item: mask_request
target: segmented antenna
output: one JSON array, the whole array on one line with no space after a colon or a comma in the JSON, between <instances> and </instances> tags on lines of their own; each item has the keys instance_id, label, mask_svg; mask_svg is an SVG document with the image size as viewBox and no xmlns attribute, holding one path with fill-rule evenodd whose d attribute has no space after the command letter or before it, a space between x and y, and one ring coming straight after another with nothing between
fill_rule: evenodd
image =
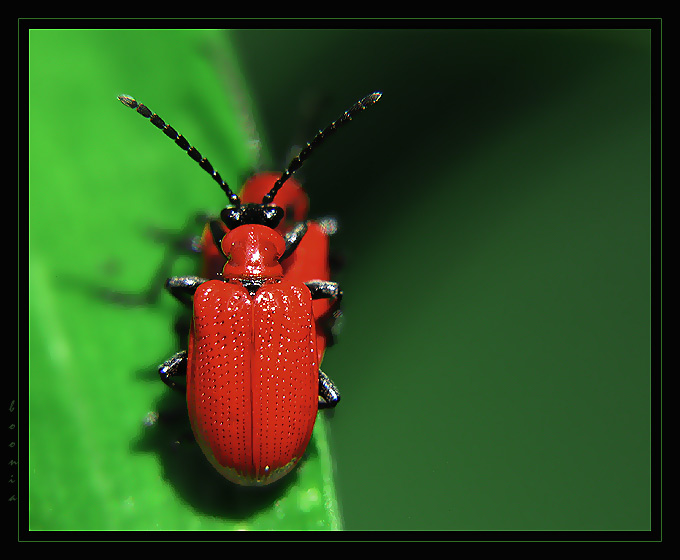
<instances>
[{"instance_id":1,"label":"segmented antenna","mask_svg":"<svg viewBox=\"0 0 680 560\"><path fill-rule=\"evenodd\" d=\"M357 102L338 119L319 132L295 158L290 162L288 167L276 182L272 188L264 197L262 203L265 204L270 204L283 184L298 170L314 149L320 145L323 141L342 125L352 120L354 115L366 109L377 102L381 98L382 92L374 92Z\"/></svg>"},{"instance_id":2,"label":"segmented antenna","mask_svg":"<svg viewBox=\"0 0 680 560\"><path fill-rule=\"evenodd\" d=\"M230 202L236 206L240 206L240 199L222 179L219 173L215 171L210 162L205 158L180 134L172 127L168 125L156 114L143 104L137 102L134 98L124 95L119 95L118 98L124 105L134 110L142 116L150 120L151 123L161 130L171 139L207 172L220 186L227 196Z\"/></svg>"}]
</instances>

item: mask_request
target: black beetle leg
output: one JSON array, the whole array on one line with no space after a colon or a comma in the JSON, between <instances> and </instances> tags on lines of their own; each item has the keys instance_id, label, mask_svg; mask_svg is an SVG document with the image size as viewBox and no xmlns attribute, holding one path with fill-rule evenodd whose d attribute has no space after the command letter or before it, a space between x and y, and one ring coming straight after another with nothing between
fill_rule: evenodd
<instances>
[{"instance_id":1,"label":"black beetle leg","mask_svg":"<svg viewBox=\"0 0 680 560\"><path fill-rule=\"evenodd\" d=\"M335 299L337 304L342 300L343 293L336 282L317 280L308 281L304 283L310 290L313 299L331 298Z\"/></svg>"},{"instance_id":2,"label":"black beetle leg","mask_svg":"<svg viewBox=\"0 0 680 560\"><path fill-rule=\"evenodd\" d=\"M337 388L333 382L323 371L319 370L319 391L318 408L323 409L334 408L340 400L341 396Z\"/></svg>"},{"instance_id":3,"label":"black beetle leg","mask_svg":"<svg viewBox=\"0 0 680 560\"><path fill-rule=\"evenodd\" d=\"M208 280L197 276L186 276L184 277L176 277L168 278L165 284L165 288L177 299L182 303L188 306L191 306L193 296L197 288L203 283Z\"/></svg>"},{"instance_id":4,"label":"black beetle leg","mask_svg":"<svg viewBox=\"0 0 680 560\"><path fill-rule=\"evenodd\" d=\"M221 242L223 238L226 234L222 226L222 222L216 219L212 219L208 221L209 229L213 243L217 248L221 255L226 259L228 257L224 253L222 249Z\"/></svg>"},{"instance_id":5,"label":"black beetle leg","mask_svg":"<svg viewBox=\"0 0 680 560\"><path fill-rule=\"evenodd\" d=\"M279 259L280 262L289 257L297 247L307 231L308 227L308 221L301 221L296 224L284 237L286 243L284 252Z\"/></svg>"},{"instance_id":6,"label":"black beetle leg","mask_svg":"<svg viewBox=\"0 0 680 560\"><path fill-rule=\"evenodd\" d=\"M330 347L335 343L335 336L333 329L336 323L342 315L340 308L340 303L344 294L336 282L316 280L305 282L305 284L310 290L313 299L330 298L335 299L329 309L323 316L319 318L318 326L322 329Z\"/></svg>"},{"instance_id":7,"label":"black beetle leg","mask_svg":"<svg viewBox=\"0 0 680 560\"><path fill-rule=\"evenodd\" d=\"M186 377L187 369L187 351L180 351L164 362L159 368L159 374L161 379L168 387L181 392L185 392L186 388L182 386L178 386L175 382L173 378L180 377Z\"/></svg>"}]
</instances>

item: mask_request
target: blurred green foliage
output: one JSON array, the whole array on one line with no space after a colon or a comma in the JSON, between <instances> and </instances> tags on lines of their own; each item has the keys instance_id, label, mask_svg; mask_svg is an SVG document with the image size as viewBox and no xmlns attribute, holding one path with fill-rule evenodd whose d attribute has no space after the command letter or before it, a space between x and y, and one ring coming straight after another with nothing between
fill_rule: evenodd
<instances>
[{"instance_id":1,"label":"blurred green foliage","mask_svg":"<svg viewBox=\"0 0 680 560\"><path fill-rule=\"evenodd\" d=\"M652 260L651 110L652 48L650 30L485 30L462 29L244 30L230 31L32 31L30 38L30 458L31 521L33 529L121 529L330 528L339 526L325 435L328 424L344 528L350 530L649 530L651 521L651 458ZM310 195L312 217L334 214L341 225L332 245L342 258L345 324L339 344L327 352L323 367L341 389L344 399L311 447L308 461L285 487L255 495L226 486L185 443L182 402L158 383L152 367L177 347L171 326L178 307L167 297L153 307L121 308L96 300L86 288L99 285L132 292L148 286L164 251L144 234L149 226L176 231L198 210L214 211L225 203L219 189L158 131L115 101L115 94L126 93L149 105L201 150L230 184L236 185L257 162L282 170L292 144L304 142L353 102L374 89L385 92L379 104L328 142L298 173ZM143 427L149 411L162 412L154 428ZM186 272L195 263L181 259L175 273Z\"/></svg>"}]
</instances>

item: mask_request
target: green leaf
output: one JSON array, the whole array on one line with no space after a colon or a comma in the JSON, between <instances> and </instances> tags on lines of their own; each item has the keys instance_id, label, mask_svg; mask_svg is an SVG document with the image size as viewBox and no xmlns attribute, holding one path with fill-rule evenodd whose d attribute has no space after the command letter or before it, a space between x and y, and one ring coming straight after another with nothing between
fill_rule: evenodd
<instances>
[{"instance_id":1,"label":"green leaf","mask_svg":"<svg viewBox=\"0 0 680 560\"><path fill-rule=\"evenodd\" d=\"M324 418L320 413L309 450L294 473L272 487L249 489L234 487L212 470L191 437L183 401L157 380L156 365L176 351L179 342L173 328L181 308L165 293L151 305L121 305L101 296L102 289L139 294L150 287L164 259L166 245L158 240L158 231L179 232L199 211L216 212L226 203L223 194L199 167L149 122L122 106L115 97L124 93L149 106L200 150L234 189L257 162L259 148L247 90L226 35L218 31L34 30L30 31L29 315L29 517L31 530L178 530L339 529L341 525ZM185 256L175 263L173 273L193 273L197 263Z\"/></svg>"}]
</instances>

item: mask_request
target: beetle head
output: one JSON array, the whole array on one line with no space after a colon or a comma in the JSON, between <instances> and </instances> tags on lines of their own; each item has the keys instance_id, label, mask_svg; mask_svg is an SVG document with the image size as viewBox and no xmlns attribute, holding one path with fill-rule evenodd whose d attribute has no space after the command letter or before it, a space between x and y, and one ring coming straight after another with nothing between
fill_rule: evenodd
<instances>
[{"instance_id":1,"label":"beetle head","mask_svg":"<svg viewBox=\"0 0 680 560\"><path fill-rule=\"evenodd\" d=\"M221 219L230 231L242 225L262 225L274 230L279 224L284 215L284 210L277 206L253 203L248 203L238 206L225 208L221 213Z\"/></svg>"}]
</instances>

